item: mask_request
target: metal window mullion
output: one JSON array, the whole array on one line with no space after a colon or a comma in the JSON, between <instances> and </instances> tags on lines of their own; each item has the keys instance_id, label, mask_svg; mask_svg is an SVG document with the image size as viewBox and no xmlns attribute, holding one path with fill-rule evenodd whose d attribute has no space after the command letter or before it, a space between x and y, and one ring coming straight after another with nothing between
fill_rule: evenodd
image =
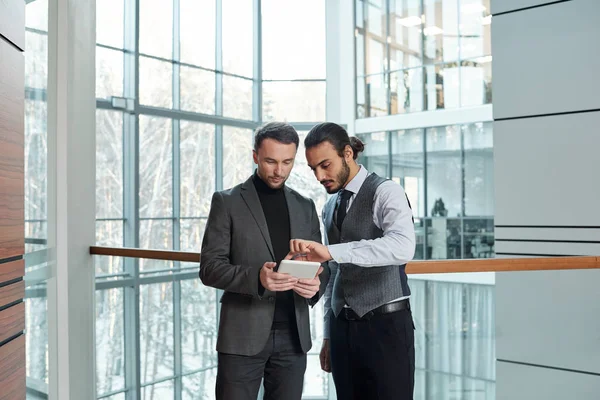
<instances>
[{"instance_id":1,"label":"metal window mullion","mask_svg":"<svg viewBox=\"0 0 600 400\"><path fill-rule=\"evenodd\" d=\"M126 97L133 99L134 107L132 114L126 114L128 121L128 130L124 157L126 161L124 174L127 178L124 186L126 218L125 246L138 248L140 224L139 213L139 156L140 152L139 145L139 22L140 0L126 0L126 8L124 16L125 47L130 53L125 54L127 68L124 86ZM141 400L140 371L140 344L139 340L140 320L139 265L139 259L125 258L124 262L127 272L131 274L133 283L131 287L124 287L124 302L126 369L126 400Z\"/></svg>"},{"instance_id":2,"label":"metal window mullion","mask_svg":"<svg viewBox=\"0 0 600 400\"><path fill-rule=\"evenodd\" d=\"M390 29L390 21L391 13L390 0L386 0L384 7L385 7L384 13L385 17L385 27L386 31L384 36L385 40L385 51L387 55L384 78L384 82L386 86L387 106L388 110L387 111L388 115L392 115L391 92L391 60ZM387 82L385 81L387 76Z\"/></svg>"},{"instance_id":3,"label":"metal window mullion","mask_svg":"<svg viewBox=\"0 0 600 400\"><path fill-rule=\"evenodd\" d=\"M392 179L394 173L393 166L393 150L392 146L393 132L389 131L387 132L386 132L388 144L388 175L389 179Z\"/></svg>"},{"instance_id":4,"label":"metal window mullion","mask_svg":"<svg viewBox=\"0 0 600 400\"><path fill-rule=\"evenodd\" d=\"M422 111L428 111L427 84L427 69L425 65L425 59L426 43L425 38L424 29L423 29L420 36L421 38L421 73L422 77L421 86L421 91ZM420 17L424 16L425 10L424 0L421 0L420 5ZM421 21L424 23L426 21Z\"/></svg>"},{"instance_id":5,"label":"metal window mullion","mask_svg":"<svg viewBox=\"0 0 600 400\"><path fill-rule=\"evenodd\" d=\"M461 14L460 9L461 4L461 0L457 0L457 16L458 38L458 59L456 63L458 72L458 79L459 83L458 86L458 90L459 102L458 100L459 107L462 107L462 80L461 76L462 66L462 43L461 20L460 16Z\"/></svg>"},{"instance_id":6,"label":"metal window mullion","mask_svg":"<svg viewBox=\"0 0 600 400\"><path fill-rule=\"evenodd\" d=\"M367 62L370 49L368 38L369 32L369 25L368 21L369 13L368 4L367 0L362 2L363 12L363 32L364 30L363 38L364 46L363 44L364 54L364 71L365 77L364 82L365 104L365 118L370 117L371 115L371 95L369 89L369 85L367 82L366 76L369 75L368 62Z\"/></svg>"},{"instance_id":7,"label":"metal window mullion","mask_svg":"<svg viewBox=\"0 0 600 400\"><path fill-rule=\"evenodd\" d=\"M222 0L216 0L216 19L215 30L216 28L215 37L216 42L215 45L215 69L217 72L215 75L215 113L218 117L223 115L223 76L221 72L223 72L223 54L222 50L223 42L223 19Z\"/></svg>"},{"instance_id":8,"label":"metal window mullion","mask_svg":"<svg viewBox=\"0 0 600 400\"><path fill-rule=\"evenodd\" d=\"M354 28L354 34L353 47L354 61L353 65L354 89L354 120L358 119L358 71L357 66L358 58L358 54L357 37L356 32L358 32L356 13L356 1L353 1L353 11L352 15L353 21L352 25ZM364 59L364 53L363 56Z\"/></svg>"},{"instance_id":9,"label":"metal window mullion","mask_svg":"<svg viewBox=\"0 0 600 400\"><path fill-rule=\"evenodd\" d=\"M220 124L215 127L215 178L215 189L218 191L223 190L223 128Z\"/></svg>"},{"instance_id":10,"label":"metal window mullion","mask_svg":"<svg viewBox=\"0 0 600 400\"><path fill-rule=\"evenodd\" d=\"M253 81L253 103L252 101L253 120L260 124L263 119L262 93L263 89L262 60L262 23L261 16L262 0L253 0L253 71L254 80Z\"/></svg>"},{"instance_id":11,"label":"metal window mullion","mask_svg":"<svg viewBox=\"0 0 600 400\"><path fill-rule=\"evenodd\" d=\"M465 170L466 163L465 146L464 129L464 125L459 127L460 134L461 170L461 259L464 259L465 255L465 240L464 221L466 202L465 195L466 185L465 181L466 177Z\"/></svg>"},{"instance_id":12,"label":"metal window mullion","mask_svg":"<svg viewBox=\"0 0 600 400\"><path fill-rule=\"evenodd\" d=\"M431 328L432 323L428 317L429 315L430 290L429 289L428 281L425 281L423 285L424 289L423 305L424 313L423 330L425 333L429 332L433 332L432 327ZM430 336L426 334L424 336L425 340L422 350L424 353L424 360L425 364L424 367L425 371L424 376L424 394L423 398L428 400L429 396L429 387L428 383L429 379L429 347L427 341Z\"/></svg>"},{"instance_id":13,"label":"metal window mullion","mask_svg":"<svg viewBox=\"0 0 600 400\"><path fill-rule=\"evenodd\" d=\"M223 190L223 126L219 123L215 128L215 190ZM218 72L223 70L223 59L222 48L223 44L222 25L222 0L216 0L215 46L215 68ZM215 99L215 109L216 115L223 115L223 82L221 73L215 73L216 84Z\"/></svg>"},{"instance_id":14,"label":"metal window mullion","mask_svg":"<svg viewBox=\"0 0 600 400\"><path fill-rule=\"evenodd\" d=\"M179 119L173 119L172 154L172 176L173 215L174 219L173 228L173 250L180 250L180 232L181 227L180 220L181 213L180 194L181 179L180 162L180 131L181 125ZM174 400L181 400L182 396L182 379L181 375L182 369L181 326L181 285L178 280L173 283L173 318L174 362ZM180 17L181 13L180 4L180 0L173 0L173 65L173 109L180 109L180 102L181 98L180 93L181 84L180 79ZM172 267L179 269L181 263L177 260Z\"/></svg>"},{"instance_id":15,"label":"metal window mullion","mask_svg":"<svg viewBox=\"0 0 600 400\"><path fill-rule=\"evenodd\" d=\"M428 229L427 225L428 209L428 178L427 155L427 129L422 129L423 153L423 165L424 203L423 221L424 225L424 240L423 259L426 260L428 259Z\"/></svg>"}]
</instances>

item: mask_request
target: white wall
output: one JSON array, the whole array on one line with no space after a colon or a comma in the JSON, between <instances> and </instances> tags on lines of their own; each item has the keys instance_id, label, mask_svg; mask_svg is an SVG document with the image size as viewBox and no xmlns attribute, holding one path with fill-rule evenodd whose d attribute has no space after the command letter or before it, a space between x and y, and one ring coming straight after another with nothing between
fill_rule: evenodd
<instances>
[{"instance_id":1,"label":"white wall","mask_svg":"<svg viewBox=\"0 0 600 400\"><path fill-rule=\"evenodd\" d=\"M494 116L495 198L496 250L499 256L554 255L600 255L600 187L598 175L600 168L600 112L587 112L600 107L600 80L596 78L600 67L599 36L600 2L596 0L576 0L520 10L524 7L546 3L542 1L493 0L492 5L494 15L492 23ZM496 277L497 400L557 399L597 400L600 392L600 270L500 273Z\"/></svg>"}]
</instances>

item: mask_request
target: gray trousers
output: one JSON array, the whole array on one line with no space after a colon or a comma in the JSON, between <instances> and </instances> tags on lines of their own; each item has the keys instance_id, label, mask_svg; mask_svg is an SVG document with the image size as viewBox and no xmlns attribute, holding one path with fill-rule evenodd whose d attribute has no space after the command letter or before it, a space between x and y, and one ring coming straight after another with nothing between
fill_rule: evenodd
<instances>
[{"instance_id":1,"label":"gray trousers","mask_svg":"<svg viewBox=\"0 0 600 400\"><path fill-rule=\"evenodd\" d=\"M218 367L216 389L216 400L257 400L261 381L264 377L264 400L300 400L302 395L303 381L307 363L306 354L302 352L296 330L284 329L273 329L264 349L258 354L254 356L244 356L222 353L218 353Z\"/></svg>"}]
</instances>

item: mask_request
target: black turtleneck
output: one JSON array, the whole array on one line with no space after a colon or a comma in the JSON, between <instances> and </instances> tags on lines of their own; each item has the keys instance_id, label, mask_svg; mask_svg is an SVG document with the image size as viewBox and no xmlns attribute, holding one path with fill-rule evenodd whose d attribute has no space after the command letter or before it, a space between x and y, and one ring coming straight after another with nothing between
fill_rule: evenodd
<instances>
[{"instance_id":1,"label":"black turtleneck","mask_svg":"<svg viewBox=\"0 0 600 400\"><path fill-rule=\"evenodd\" d=\"M278 263L286 257L289 252L290 232L289 212L283 187L276 189L269 187L255 172L253 176L253 182L258 194L266 220L270 238L275 255L276 262ZM283 292L276 292L276 300L273 327L278 328L290 327L292 323L295 325L295 312L293 290Z\"/></svg>"}]
</instances>

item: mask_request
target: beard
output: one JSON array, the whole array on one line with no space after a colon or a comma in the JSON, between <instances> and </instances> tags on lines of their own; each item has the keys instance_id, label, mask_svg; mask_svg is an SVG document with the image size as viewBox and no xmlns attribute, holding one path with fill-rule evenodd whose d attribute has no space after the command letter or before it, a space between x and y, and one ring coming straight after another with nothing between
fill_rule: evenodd
<instances>
[{"instance_id":1,"label":"beard","mask_svg":"<svg viewBox=\"0 0 600 400\"><path fill-rule=\"evenodd\" d=\"M335 185L330 188L326 187L326 191L330 194L334 194L340 191L346 183L350 175L350 168L344 158L342 158L342 167L341 171L337 175L335 181Z\"/></svg>"}]
</instances>

